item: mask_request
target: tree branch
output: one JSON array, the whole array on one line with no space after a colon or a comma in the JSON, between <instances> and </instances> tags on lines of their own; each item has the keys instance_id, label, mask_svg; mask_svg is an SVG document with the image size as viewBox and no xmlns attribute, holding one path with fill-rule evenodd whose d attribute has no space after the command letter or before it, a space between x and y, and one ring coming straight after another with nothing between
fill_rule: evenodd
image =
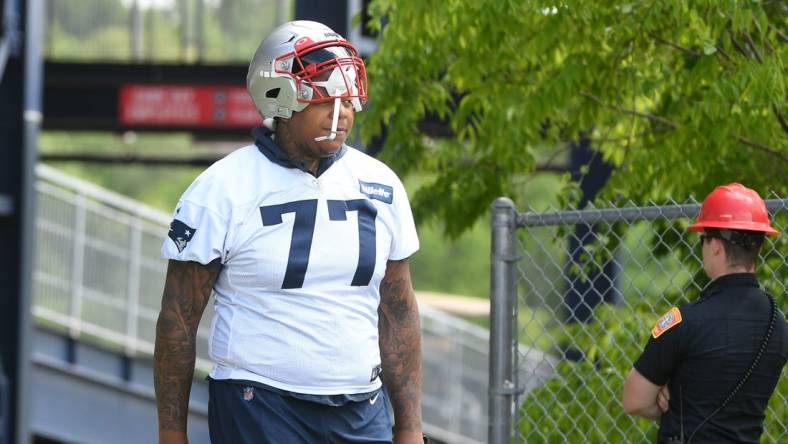
<instances>
[{"instance_id":1,"label":"tree branch","mask_svg":"<svg viewBox=\"0 0 788 444\"><path fill-rule=\"evenodd\" d=\"M647 33L653 38L659 42L666 45L674 48L686 54L696 57L702 57L702 54L693 50L679 45L673 42L667 40L659 36L652 32Z\"/></svg>"},{"instance_id":2,"label":"tree branch","mask_svg":"<svg viewBox=\"0 0 788 444\"><path fill-rule=\"evenodd\" d=\"M774 54L775 53L775 49L774 48L769 42L768 38L765 36L762 37L763 43L764 45L770 55Z\"/></svg>"},{"instance_id":3,"label":"tree branch","mask_svg":"<svg viewBox=\"0 0 788 444\"><path fill-rule=\"evenodd\" d=\"M580 95L596 102L604 106L635 116L644 118L661 124L671 128L672 129L678 129L680 125L668 119L652 114L629 109L616 105L607 104L597 97L591 94L585 92L581 92Z\"/></svg>"},{"instance_id":4,"label":"tree branch","mask_svg":"<svg viewBox=\"0 0 788 444\"><path fill-rule=\"evenodd\" d=\"M668 119L651 114L628 109L615 105L606 104L599 98L591 94L581 91L580 95L596 102L600 104L634 116L645 118L662 124L672 129L678 129L680 125ZM757 149L777 158L782 161L788 163L788 156L777 149L771 146L756 142L744 137L737 137L738 141L743 144ZM781 113L774 106L774 110L777 115L781 125L784 131L788 132L788 125Z\"/></svg>"},{"instance_id":5,"label":"tree branch","mask_svg":"<svg viewBox=\"0 0 788 444\"><path fill-rule=\"evenodd\" d=\"M743 34L745 38L747 44L753 53L756 59L759 63L763 63L763 59L760 53L757 49L751 36L747 32L743 32Z\"/></svg>"},{"instance_id":6,"label":"tree branch","mask_svg":"<svg viewBox=\"0 0 788 444\"><path fill-rule=\"evenodd\" d=\"M777 28L770 24L769 28L775 31L778 38L782 43L788 43L788 35L787 35L782 32Z\"/></svg>"},{"instance_id":7,"label":"tree branch","mask_svg":"<svg viewBox=\"0 0 788 444\"><path fill-rule=\"evenodd\" d=\"M788 163L788 155L785 154L778 151L776 148L753 141L744 137L738 137L737 140L743 144L760 150L777 158L784 162Z\"/></svg>"},{"instance_id":8,"label":"tree branch","mask_svg":"<svg viewBox=\"0 0 788 444\"><path fill-rule=\"evenodd\" d=\"M787 122L785 117L780 111L775 104L772 104L772 108L784 132L788 134L788 122Z\"/></svg>"},{"instance_id":9,"label":"tree branch","mask_svg":"<svg viewBox=\"0 0 788 444\"><path fill-rule=\"evenodd\" d=\"M716 49L716 52L721 55L725 59L730 62L733 62L733 60L722 47L721 45L715 45Z\"/></svg>"},{"instance_id":10,"label":"tree branch","mask_svg":"<svg viewBox=\"0 0 788 444\"><path fill-rule=\"evenodd\" d=\"M661 135L674 129L670 128L666 128L658 128L651 130L628 136L618 137L591 138L591 141L601 144L603 143L620 142L626 140L643 138L644 137L654 135Z\"/></svg>"},{"instance_id":11,"label":"tree branch","mask_svg":"<svg viewBox=\"0 0 788 444\"><path fill-rule=\"evenodd\" d=\"M740 53L747 58L750 58L750 54L742 47L736 39L733 33L731 31L730 36L730 38L733 45L739 53Z\"/></svg>"},{"instance_id":12,"label":"tree branch","mask_svg":"<svg viewBox=\"0 0 788 444\"><path fill-rule=\"evenodd\" d=\"M562 173L568 171L568 166L560 167L553 165L553 161L561 154L569 150L572 146L568 143L563 143L562 145L563 147L554 151L550 157L543 163L536 166L535 171L548 171L560 169Z\"/></svg>"}]
</instances>

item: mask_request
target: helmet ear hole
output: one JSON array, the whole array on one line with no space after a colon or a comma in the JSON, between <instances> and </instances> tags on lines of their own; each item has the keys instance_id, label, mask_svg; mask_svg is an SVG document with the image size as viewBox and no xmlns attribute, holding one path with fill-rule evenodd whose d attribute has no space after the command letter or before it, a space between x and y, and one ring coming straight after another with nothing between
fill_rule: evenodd
<instances>
[{"instance_id":1,"label":"helmet ear hole","mask_svg":"<svg viewBox=\"0 0 788 444\"><path fill-rule=\"evenodd\" d=\"M279 88L273 88L275 89L271 89L266 92L266 98L278 98L279 94L281 89Z\"/></svg>"}]
</instances>

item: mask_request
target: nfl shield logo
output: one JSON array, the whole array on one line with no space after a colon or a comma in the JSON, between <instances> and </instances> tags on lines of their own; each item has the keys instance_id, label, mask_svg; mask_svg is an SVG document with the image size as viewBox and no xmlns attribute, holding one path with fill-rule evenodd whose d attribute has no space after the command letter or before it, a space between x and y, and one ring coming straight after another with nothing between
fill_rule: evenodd
<instances>
[{"instance_id":1,"label":"nfl shield logo","mask_svg":"<svg viewBox=\"0 0 788 444\"><path fill-rule=\"evenodd\" d=\"M253 399L254 395L253 387L245 387L244 390L243 399L246 401L250 401Z\"/></svg>"}]
</instances>

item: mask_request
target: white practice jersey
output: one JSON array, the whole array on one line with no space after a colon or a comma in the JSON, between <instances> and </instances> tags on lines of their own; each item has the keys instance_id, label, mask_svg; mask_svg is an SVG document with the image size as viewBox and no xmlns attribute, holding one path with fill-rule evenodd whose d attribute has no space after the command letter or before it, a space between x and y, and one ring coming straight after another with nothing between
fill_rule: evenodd
<instances>
[{"instance_id":1,"label":"white practice jersey","mask_svg":"<svg viewBox=\"0 0 788 444\"><path fill-rule=\"evenodd\" d=\"M297 168L288 168L270 160L254 145L237 150L203 172L184 193L177 206L169 234L161 249L164 258L206 264L220 257L223 267L214 287L215 305L209 352L215 364L210 376L215 379L247 379L292 392L320 395L364 393L381 386L378 376L380 361L378 334L379 287L388 261L407 258L418 249L418 241L408 198L399 178L383 163L353 148L344 147L344 154L317 178Z\"/></svg>"}]
</instances>

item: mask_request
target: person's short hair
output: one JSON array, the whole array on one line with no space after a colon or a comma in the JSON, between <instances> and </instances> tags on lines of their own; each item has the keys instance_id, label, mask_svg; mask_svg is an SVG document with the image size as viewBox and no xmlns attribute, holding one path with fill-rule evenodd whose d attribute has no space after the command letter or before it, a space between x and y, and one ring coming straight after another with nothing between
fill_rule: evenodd
<instances>
[{"instance_id":1,"label":"person's short hair","mask_svg":"<svg viewBox=\"0 0 788 444\"><path fill-rule=\"evenodd\" d=\"M744 230L733 230L723 229L707 228L704 230L706 237L721 239L726 255L727 266L734 267L740 266L748 268L754 267L757 261L759 253L764 241L765 237L764 233Z\"/></svg>"}]
</instances>

